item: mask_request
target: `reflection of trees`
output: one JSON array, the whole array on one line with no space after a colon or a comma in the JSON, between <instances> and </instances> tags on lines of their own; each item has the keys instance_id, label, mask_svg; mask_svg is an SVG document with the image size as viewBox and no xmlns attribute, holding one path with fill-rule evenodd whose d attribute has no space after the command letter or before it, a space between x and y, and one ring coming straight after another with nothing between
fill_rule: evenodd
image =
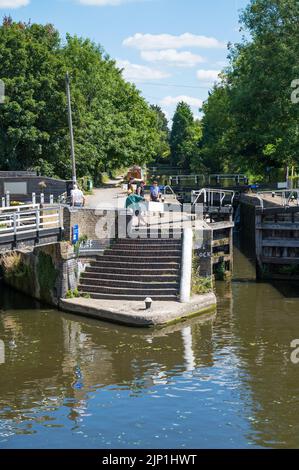
<instances>
[{"instance_id":1,"label":"reflection of trees","mask_svg":"<svg viewBox=\"0 0 299 470\"><path fill-rule=\"evenodd\" d=\"M285 299L269 284L252 284L234 286L234 314L236 318L234 322L234 338L238 339L237 355L242 366L242 379L246 387L251 392L251 401L252 425L255 429L254 438L258 445L267 445L277 447L299 447L298 429L299 395L298 366L292 365L290 361L290 341L299 336L298 323L298 302Z\"/></svg>"},{"instance_id":2,"label":"reflection of trees","mask_svg":"<svg viewBox=\"0 0 299 470\"><path fill-rule=\"evenodd\" d=\"M0 318L0 337L4 338L6 345L13 339L17 347L7 350L6 363L0 366L0 396L1 418L21 422L30 420L41 421L49 419L51 413L63 405L69 407L69 419L76 421L86 408L88 399L87 392L112 385L114 389L128 389L134 394L142 394L144 389L171 379L172 376L190 368L190 356L193 362L192 367L213 365L211 337L212 333L212 316L197 318L161 329L132 329L67 315L48 309L38 311L31 309L36 305L31 302L24 304L23 296L18 299L6 298L5 308L13 304L15 309L8 312Z\"/></svg>"}]
</instances>

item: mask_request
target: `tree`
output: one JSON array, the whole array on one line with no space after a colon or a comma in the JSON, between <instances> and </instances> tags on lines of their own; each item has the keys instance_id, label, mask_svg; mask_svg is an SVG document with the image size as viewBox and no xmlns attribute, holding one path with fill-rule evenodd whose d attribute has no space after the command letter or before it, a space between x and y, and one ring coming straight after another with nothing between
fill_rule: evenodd
<instances>
[{"instance_id":1,"label":"tree","mask_svg":"<svg viewBox=\"0 0 299 470\"><path fill-rule=\"evenodd\" d=\"M0 169L23 169L34 168L46 175L55 175L67 178L71 176L68 127L66 111L65 80L66 71L70 72L76 155L79 176L90 175L96 178L99 172L133 164L143 164L154 159L159 151L164 134L159 126L156 114L141 96L135 86L126 82L113 60L106 55L102 47L88 40L68 35L64 44L53 26L13 22L11 18L5 18L0 31L0 77L6 85L6 103L0 106Z\"/></svg>"},{"instance_id":2,"label":"tree","mask_svg":"<svg viewBox=\"0 0 299 470\"><path fill-rule=\"evenodd\" d=\"M201 153L205 160L208 155L211 168L248 171L258 175L264 175L267 167L279 168L288 164L298 164L298 130L299 108L291 103L291 81L299 76L299 34L298 29L299 11L298 2L294 0L251 0L241 17L242 29L248 33L241 43L229 47L230 66L224 71L222 83L215 87L204 106L205 115L203 121L203 137Z\"/></svg>"},{"instance_id":3,"label":"tree","mask_svg":"<svg viewBox=\"0 0 299 470\"><path fill-rule=\"evenodd\" d=\"M189 105L181 101L177 106L173 119L173 124L170 137L171 159L172 165L186 170L190 170L191 162L195 161L198 156L199 147L198 145L201 133L201 129L197 122L194 119L193 114Z\"/></svg>"},{"instance_id":4,"label":"tree","mask_svg":"<svg viewBox=\"0 0 299 470\"><path fill-rule=\"evenodd\" d=\"M156 126L160 132L160 146L158 150L158 153L155 159L155 163L160 163L165 162L165 160L169 158L170 154L170 147L169 143L170 133L168 125L168 121L165 114L159 106L155 105L151 105L151 110L155 113L156 119Z\"/></svg>"}]
</instances>

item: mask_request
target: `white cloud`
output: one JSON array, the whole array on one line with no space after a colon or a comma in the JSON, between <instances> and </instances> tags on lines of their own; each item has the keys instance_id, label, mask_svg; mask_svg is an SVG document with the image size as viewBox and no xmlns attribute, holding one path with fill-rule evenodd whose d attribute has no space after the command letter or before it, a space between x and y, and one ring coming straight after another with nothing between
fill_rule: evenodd
<instances>
[{"instance_id":1,"label":"white cloud","mask_svg":"<svg viewBox=\"0 0 299 470\"><path fill-rule=\"evenodd\" d=\"M201 81L207 83L212 83L219 80L219 76L220 72L219 70L203 70L203 69L197 71L197 78Z\"/></svg>"},{"instance_id":2,"label":"white cloud","mask_svg":"<svg viewBox=\"0 0 299 470\"><path fill-rule=\"evenodd\" d=\"M135 35L127 38L123 41L123 46L133 47L142 50L150 50L173 49L178 49L186 47L211 48L224 48L227 46L215 38L199 35L195 35L190 33L186 33L177 36L168 34L157 34L159 35L136 33Z\"/></svg>"},{"instance_id":3,"label":"white cloud","mask_svg":"<svg viewBox=\"0 0 299 470\"><path fill-rule=\"evenodd\" d=\"M171 75L160 70L137 64L133 64L126 60L117 60L117 65L120 69L124 69L123 72L123 77L130 81L138 81L140 82L150 80L158 80L166 78Z\"/></svg>"},{"instance_id":4,"label":"white cloud","mask_svg":"<svg viewBox=\"0 0 299 470\"><path fill-rule=\"evenodd\" d=\"M164 64L181 67L193 67L200 63L205 61L203 57L199 55L193 54L189 51L179 52L174 49L166 49L168 50L153 51L149 50L142 51L141 54L142 59L151 62L163 62Z\"/></svg>"},{"instance_id":5,"label":"white cloud","mask_svg":"<svg viewBox=\"0 0 299 470\"><path fill-rule=\"evenodd\" d=\"M189 96L183 95L179 95L181 96L167 96L163 98L160 102L161 105L164 106L168 107L174 105L175 105L181 102L184 102L188 104L193 107L200 108L202 107L203 101L197 98Z\"/></svg>"},{"instance_id":6,"label":"white cloud","mask_svg":"<svg viewBox=\"0 0 299 470\"><path fill-rule=\"evenodd\" d=\"M7 8L14 9L28 5L30 2L30 0L0 0L0 8Z\"/></svg>"}]
</instances>

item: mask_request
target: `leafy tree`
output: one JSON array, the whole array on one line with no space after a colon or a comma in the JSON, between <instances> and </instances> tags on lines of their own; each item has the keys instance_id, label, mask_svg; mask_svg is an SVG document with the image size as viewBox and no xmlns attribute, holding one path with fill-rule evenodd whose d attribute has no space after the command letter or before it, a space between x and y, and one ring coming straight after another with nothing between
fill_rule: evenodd
<instances>
[{"instance_id":1,"label":"leafy tree","mask_svg":"<svg viewBox=\"0 0 299 470\"><path fill-rule=\"evenodd\" d=\"M242 30L247 33L240 44L229 47L230 66L224 71L222 83L215 87L204 106L203 135L201 154L213 169L241 170L263 175L267 167L279 168L288 164L298 164L298 130L299 108L291 103L291 81L299 77L299 32L298 28L299 12L298 0L251 0L241 17Z\"/></svg>"},{"instance_id":2,"label":"leafy tree","mask_svg":"<svg viewBox=\"0 0 299 470\"><path fill-rule=\"evenodd\" d=\"M201 128L194 119L193 114L189 105L181 101L177 106L173 119L173 124L170 137L171 159L173 166L177 166L184 169L189 170L192 162L194 162L198 156L199 147L198 144L201 134Z\"/></svg>"},{"instance_id":3,"label":"leafy tree","mask_svg":"<svg viewBox=\"0 0 299 470\"><path fill-rule=\"evenodd\" d=\"M170 147L169 143L170 133L168 125L169 125L168 121L165 114L159 106L155 105L151 105L151 109L155 112L157 124L156 125L160 132L160 147L158 150L158 154L155 160L157 164L158 163L165 162L165 159L168 159L170 155Z\"/></svg>"}]
</instances>

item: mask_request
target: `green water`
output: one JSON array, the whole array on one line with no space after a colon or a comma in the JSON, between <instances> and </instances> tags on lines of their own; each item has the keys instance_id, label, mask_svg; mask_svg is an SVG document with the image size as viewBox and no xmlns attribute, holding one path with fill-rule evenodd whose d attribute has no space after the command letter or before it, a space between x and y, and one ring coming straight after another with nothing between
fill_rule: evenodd
<instances>
[{"instance_id":1,"label":"green water","mask_svg":"<svg viewBox=\"0 0 299 470\"><path fill-rule=\"evenodd\" d=\"M299 336L299 304L297 287L290 284L276 287L266 283L255 283L253 268L247 259L236 249L236 280L232 284L218 283L217 290L219 303L216 316L195 319L163 329L143 330L127 328L68 315L40 305L1 286L0 338L5 349L4 363L0 364L0 448L212 448L299 447L299 365L292 364L290 342Z\"/></svg>"}]
</instances>

